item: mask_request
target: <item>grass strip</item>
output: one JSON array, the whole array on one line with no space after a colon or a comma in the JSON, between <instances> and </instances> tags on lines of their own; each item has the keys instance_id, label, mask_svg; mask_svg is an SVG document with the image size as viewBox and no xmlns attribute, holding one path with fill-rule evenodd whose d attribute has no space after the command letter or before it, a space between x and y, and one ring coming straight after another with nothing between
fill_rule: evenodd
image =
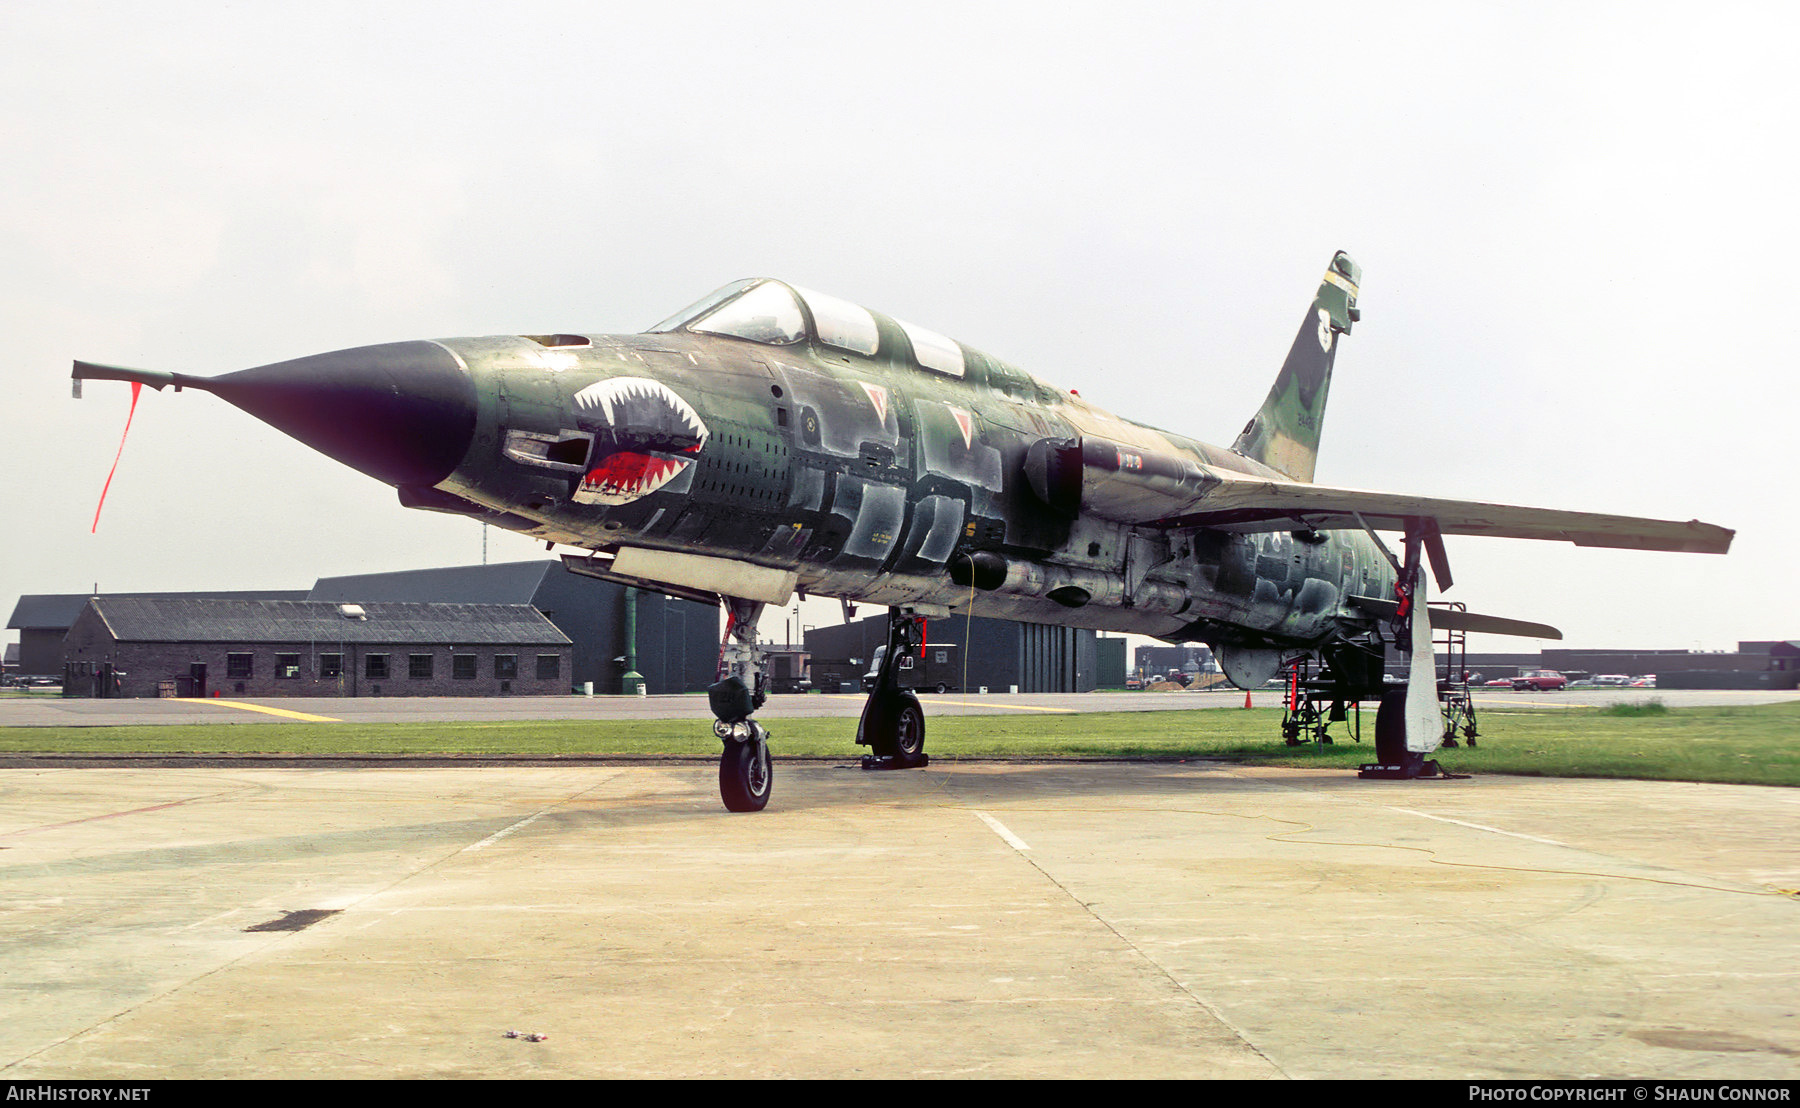
<instances>
[{"instance_id":1,"label":"grass strip","mask_svg":"<svg viewBox=\"0 0 1800 1108\"><path fill-rule=\"evenodd\" d=\"M1441 750L1436 756L1447 771L1577 777L1611 777L1800 786L1800 703L1737 707L1698 707L1621 713L1611 709L1491 710L1481 713L1478 746ZM571 720L332 724L266 722L110 727L0 727L0 752L269 754L618 754L714 757L720 747L705 722L690 720ZM1206 710L1049 715L937 716L927 720L927 748L936 758L1101 758L1221 759L1250 764L1350 769L1373 758L1374 711L1364 712L1363 743L1350 742L1345 724L1334 725L1335 744L1286 747L1279 737L1279 710ZM855 720L842 718L768 719L777 755L852 759L863 751L854 745Z\"/></svg>"}]
</instances>

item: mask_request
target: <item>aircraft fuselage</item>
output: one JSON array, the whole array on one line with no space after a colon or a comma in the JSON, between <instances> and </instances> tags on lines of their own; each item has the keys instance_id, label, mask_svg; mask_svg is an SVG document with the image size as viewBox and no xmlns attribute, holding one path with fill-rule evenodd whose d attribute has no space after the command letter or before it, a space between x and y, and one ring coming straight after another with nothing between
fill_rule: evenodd
<instances>
[{"instance_id":1,"label":"aircraft fuselage","mask_svg":"<svg viewBox=\"0 0 1800 1108\"><path fill-rule=\"evenodd\" d=\"M1391 596L1394 571L1365 533L1339 531L1238 534L1206 529L1135 526L1046 502L1027 476L1033 444L1094 439L1163 459L1177 453L1202 467L1266 476L1275 472L1236 453L1126 421L966 347L961 377L923 370L908 358L860 356L805 344L779 348L737 338L680 333L443 340L475 384L475 426L466 456L435 489L502 515L496 521L542 539L612 554L631 550L620 569L667 563L635 552L672 552L763 567L805 593L889 605L989 616L1191 640L1310 645L1372 626L1370 618L1343 605L1346 594ZM705 429L704 443L653 440L670 406L657 390L667 388ZM639 393L639 411L583 418L583 392ZM702 562L687 587L731 595L732 581L707 582ZM985 557L988 575L953 574L972 554Z\"/></svg>"}]
</instances>

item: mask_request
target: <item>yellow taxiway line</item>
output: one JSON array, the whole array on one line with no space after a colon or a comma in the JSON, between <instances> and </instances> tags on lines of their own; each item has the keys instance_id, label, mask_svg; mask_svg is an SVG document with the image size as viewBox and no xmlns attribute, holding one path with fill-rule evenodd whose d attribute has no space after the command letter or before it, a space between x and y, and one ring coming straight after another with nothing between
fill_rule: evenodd
<instances>
[{"instance_id":1,"label":"yellow taxiway line","mask_svg":"<svg viewBox=\"0 0 1800 1108\"><path fill-rule=\"evenodd\" d=\"M338 718L304 713L243 702L214 698L169 698L185 703L206 704L257 712L309 722L343 722Z\"/></svg>"}]
</instances>

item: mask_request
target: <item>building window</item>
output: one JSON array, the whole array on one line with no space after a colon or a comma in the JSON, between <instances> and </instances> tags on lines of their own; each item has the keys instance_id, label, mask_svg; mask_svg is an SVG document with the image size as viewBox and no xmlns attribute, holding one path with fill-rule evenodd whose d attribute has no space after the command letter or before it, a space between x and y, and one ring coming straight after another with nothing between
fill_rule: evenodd
<instances>
[{"instance_id":1,"label":"building window","mask_svg":"<svg viewBox=\"0 0 1800 1108\"><path fill-rule=\"evenodd\" d=\"M343 655L339 653L319 654L319 678L324 679L340 679L343 674Z\"/></svg>"},{"instance_id":2,"label":"building window","mask_svg":"<svg viewBox=\"0 0 1800 1108\"><path fill-rule=\"evenodd\" d=\"M537 669L536 676L538 680L554 680L560 678L560 656L556 654L540 654L537 658Z\"/></svg>"},{"instance_id":3,"label":"building window","mask_svg":"<svg viewBox=\"0 0 1800 1108\"><path fill-rule=\"evenodd\" d=\"M477 676L477 658L473 655L453 655L453 678L459 680L474 680Z\"/></svg>"},{"instance_id":4,"label":"building window","mask_svg":"<svg viewBox=\"0 0 1800 1108\"><path fill-rule=\"evenodd\" d=\"M510 654L495 654L494 659L494 677L500 679L513 679L517 677L517 656Z\"/></svg>"},{"instance_id":5,"label":"building window","mask_svg":"<svg viewBox=\"0 0 1800 1108\"><path fill-rule=\"evenodd\" d=\"M409 678L414 679L430 679L433 675L433 662L434 656L430 654L410 654L409 659Z\"/></svg>"},{"instance_id":6,"label":"building window","mask_svg":"<svg viewBox=\"0 0 1800 1108\"><path fill-rule=\"evenodd\" d=\"M365 678L375 680L386 679L389 675L389 654L368 654L365 659Z\"/></svg>"},{"instance_id":7,"label":"building window","mask_svg":"<svg viewBox=\"0 0 1800 1108\"><path fill-rule=\"evenodd\" d=\"M275 677L279 680L296 679L300 677L301 663L301 655L294 653L292 654L277 654L275 662Z\"/></svg>"},{"instance_id":8,"label":"building window","mask_svg":"<svg viewBox=\"0 0 1800 1108\"><path fill-rule=\"evenodd\" d=\"M253 675L253 654L247 653L227 653L227 677L231 679L250 679Z\"/></svg>"}]
</instances>

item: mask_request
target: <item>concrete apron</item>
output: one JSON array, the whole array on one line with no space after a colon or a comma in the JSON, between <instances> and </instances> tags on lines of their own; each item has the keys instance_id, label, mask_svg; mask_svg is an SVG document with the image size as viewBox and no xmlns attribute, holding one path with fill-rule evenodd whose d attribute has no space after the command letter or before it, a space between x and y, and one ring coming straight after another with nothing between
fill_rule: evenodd
<instances>
[{"instance_id":1,"label":"concrete apron","mask_svg":"<svg viewBox=\"0 0 1800 1108\"><path fill-rule=\"evenodd\" d=\"M1800 902L1778 890L1800 889L1800 791L1754 787L1490 777L1448 782L1360 782L1348 773L1187 765L940 765L875 775L849 768L778 765L775 805L761 815L730 816L719 807L713 768L0 770L0 1068L6 1078L435 1077L1800 1077ZM245 931L299 910L336 911L298 931Z\"/></svg>"}]
</instances>

